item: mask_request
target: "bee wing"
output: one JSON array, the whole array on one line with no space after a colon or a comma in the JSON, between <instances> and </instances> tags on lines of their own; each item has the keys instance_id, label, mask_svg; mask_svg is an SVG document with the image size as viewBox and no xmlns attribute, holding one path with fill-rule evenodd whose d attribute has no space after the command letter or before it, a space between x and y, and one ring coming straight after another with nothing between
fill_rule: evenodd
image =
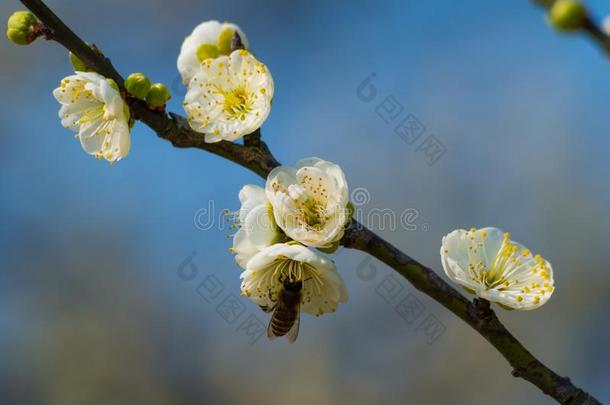
<instances>
[{"instance_id":1,"label":"bee wing","mask_svg":"<svg viewBox=\"0 0 610 405\"><path fill-rule=\"evenodd\" d=\"M298 336L300 324L300 302L297 306L296 311L296 318L294 323L292 327L288 332L286 336L287 336L287 338L290 343L294 343L296 340Z\"/></svg>"},{"instance_id":2,"label":"bee wing","mask_svg":"<svg viewBox=\"0 0 610 405\"><path fill-rule=\"evenodd\" d=\"M267 331L267 335L269 339L269 340L273 340L278 337L277 336L273 331L272 326L273 320L273 316L274 316L273 314L268 324Z\"/></svg>"}]
</instances>

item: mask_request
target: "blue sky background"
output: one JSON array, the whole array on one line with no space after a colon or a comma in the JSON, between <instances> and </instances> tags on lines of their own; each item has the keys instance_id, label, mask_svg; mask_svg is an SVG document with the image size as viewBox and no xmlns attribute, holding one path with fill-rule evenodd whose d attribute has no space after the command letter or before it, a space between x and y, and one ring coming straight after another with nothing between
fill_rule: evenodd
<instances>
[{"instance_id":1,"label":"blue sky background","mask_svg":"<svg viewBox=\"0 0 610 405\"><path fill-rule=\"evenodd\" d=\"M51 1L47 2L83 39L98 45L123 75L139 70L173 88L169 110L182 113L182 94L175 63L181 42L197 23L209 19L230 20L242 26L257 57L269 66L276 88L272 112L261 131L279 161L289 164L314 155L341 164L352 188L365 187L372 197L361 209L417 210L417 231L376 229L384 237L438 271L440 238L455 227L499 226L553 262L557 289L549 303L538 311L523 313L499 311L503 321L543 362L603 400L610 401L610 358L605 347L610 337L609 314L610 145L610 69L607 58L584 37L553 33L544 20L543 12L525 0L509 2L393 1L130 1L111 0L102 2ZM140 123L133 129L131 155L112 167L85 154L71 133L61 127L51 90L71 72L65 49L41 40L28 47L15 47L4 38L0 42L0 86L4 91L0 111L0 347L0 391L5 403L181 403L206 398L232 404L248 401L340 403L402 402L433 403L552 403L531 385L511 377L508 364L483 340L458 319L402 281L405 295L411 292L447 329L432 346L414 324L408 325L376 291L391 270L357 252L342 251L335 259L351 293L350 302L329 317L304 317L297 345L261 340L253 345L235 328L250 313L266 324L268 318L246 299L243 317L229 325L215 310L225 296L239 293L239 270L228 251L230 229L199 230L193 216L212 201L216 212L238 208L237 193L243 184L264 182L240 167L198 150L176 150ZM408 145L375 112L385 96L392 96L448 149L432 167L414 145ZM195 291L198 281L184 282L177 276L177 268L193 251L200 278L213 273L225 288L216 301L208 303ZM377 98L367 104L357 97L357 86L374 71ZM610 13L610 5L600 0L586 3L597 18ZM371 264L376 272L373 280L364 281L355 270ZM21 5L14 0L0 4L3 19Z\"/></svg>"}]
</instances>

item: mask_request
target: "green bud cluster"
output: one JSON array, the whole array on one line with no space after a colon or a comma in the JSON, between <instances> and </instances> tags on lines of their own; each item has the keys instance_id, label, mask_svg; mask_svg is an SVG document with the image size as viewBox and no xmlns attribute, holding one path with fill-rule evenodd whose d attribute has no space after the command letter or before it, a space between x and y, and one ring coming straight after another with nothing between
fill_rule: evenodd
<instances>
[{"instance_id":1,"label":"green bud cluster","mask_svg":"<svg viewBox=\"0 0 610 405\"><path fill-rule=\"evenodd\" d=\"M38 22L37 18L30 11L16 11L9 17L7 25L7 30L6 34L9 40L18 45L27 45L33 42L37 37L37 36L34 30L34 24Z\"/></svg>"},{"instance_id":2,"label":"green bud cluster","mask_svg":"<svg viewBox=\"0 0 610 405\"><path fill-rule=\"evenodd\" d=\"M581 2L572 0L558 0L554 2L549 11L548 18L551 25L556 29L560 31L574 31L583 27L587 18L587 11L585 7Z\"/></svg>"},{"instance_id":3,"label":"green bud cluster","mask_svg":"<svg viewBox=\"0 0 610 405\"><path fill-rule=\"evenodd\" d=\"M152 84L149 78L145 74L138 72L129 75L126 79L124 83L125 90L132 96L138 99L145 101L151 107L158 108L164 106L171 97L169 90L163 83L156 83Z\"/></svg>"}]
</instances>

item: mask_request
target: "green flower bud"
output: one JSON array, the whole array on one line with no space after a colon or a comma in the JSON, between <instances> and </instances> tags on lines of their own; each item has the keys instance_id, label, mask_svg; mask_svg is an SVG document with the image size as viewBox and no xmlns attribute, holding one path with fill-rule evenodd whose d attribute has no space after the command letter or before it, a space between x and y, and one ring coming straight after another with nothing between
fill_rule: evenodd
<instances>
[{"instance_id":1,"label":"green flower bud","mask_svg":"<svg viewBox=\"0 0 610 405\"><path fill-rule=\"evenodd\" d=\"M235 33L235 29L228 27L220 32L218 39L218 49L221 55L227 55L231 53L231 45L232 39Z\"/></svg>"},{"instance_id":2,"label":"green flower bud","mask_svg":"<svg viewBox=\"0 0 610 405\"><path fill-rule=\"evenodd\" d=\"M587 17L587 11L583 4L578 1L570 0L557 0L552 4L548 17L549 21L554 28L561 31L574 31L583 27Z\"/></svg>"},{"instance_id":3,"label":"green flower bud","mask_svg":"<svg viewBox=\"0 0 610 405\"><path fill-rule=\"evenodd\" d=\"M71 52L69 52L69 59L72 66L75 71L84 71L82 72L88 71L88 69L85 63L81 60L74 54Z\"/></svg>"},{"instance_id":4,"label":"green flower bud","mask_svg":"<svg viewBox=\"0 0 610 405\"><path fill-rule=\"evenodd\" d=\"M170 93L165 85L161 83L154 83L151 87L146 98L148 105L152 107L162 107L171 97Z\"/></svg>"},{"instance_id":5,"label":"green flower bud","mask_svg":"<svg viewBox=\"0 0 610 405\"><path fill-rule=\"evenodd\" d=\"M28 11L16 11L9 17L8 22L8 28L17 29L27 29L36 22L38 21L34 14Z\"/></svg>"},{"instance_id":6,"label":"green flower bud","mask_svg":"<svg viewBox=\"0 0 610 405\"><path fill-rule=\"evenodd\" d=\"M37 18L30 11L16 11L8 19L6 36L14 43L20 45L27 45L33 42L38 37L34 31L34 24L38 22Z\"/></svg>"},{"instance_id":7,"label":"green flower bud","mask_svg":"<svg viewBox=\"0 0 610 405\"><path fill-rule=\"evenodd\" d=\"M196 53L198 60L202 62L203 61L207 59L214 58L218 57L219 53L219 51L217 47L213 45L209 44L201 44L198 48Z\"/></svg>"},{"instance_id":8,"label":"green flower bud","mask_svg":"<svg viewBox=\"0 0 610 405\"><path fill-rule=\"evenodd\" d=\"M18 45L27 45L33 41L29 40L30 36L25 32L19 30L8 28L6 34L9 40L14 43Z\"/></svg>"},{"instance_id":9,"label":"green flower bud","mask_svg":"<svg viewBox=\"0 0 610 405\"><path fill-rule=\"evenodd\" d=\"M142 73L131 73L127 78L124 84L126 89L130 94L139 99L145 100L148 94L151 87L151 83L149 79Z\"/></svg>"}]
</instances>

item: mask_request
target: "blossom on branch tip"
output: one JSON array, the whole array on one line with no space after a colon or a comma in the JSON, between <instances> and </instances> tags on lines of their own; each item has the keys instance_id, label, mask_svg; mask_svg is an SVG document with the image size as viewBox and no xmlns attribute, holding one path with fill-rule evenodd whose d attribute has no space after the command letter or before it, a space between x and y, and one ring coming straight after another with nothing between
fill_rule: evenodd
<instances>
[{"instance_id":1,"label":"blossom on branch tip","mask_svg":"<svg viewBox=\"0 0 610 405\"><path fill-rule=\"evenodd\" d=\"M53 95L61 105L59 115L63 126L78 133L76 137L80 140L83 149L89 154L113 163L127 156L130 149L129 109L121 97L116 83L94 72L76 72L76 74L65 78L61 81L60 86L53 91Z\"/></svg>"},{"instance_id":2,"label":"blossom on branch tip","mask_svg":"<svg viewBox=\"0 0 610 405\"><path fill-rule=\"evenodd\" d=\"M194 131L205 134L205 141L210 143L224 140L233 141L258 129L269 115L274 91L274 86L272 76L265 65L257 60L247 50L236 50L229 55L203 61L198 72L190 81L183 105L188 117L188 122Z\"/></svg>"},{"instance_id":3,"label":"blossom on branch tip","mask_svg":"<svg viewBox=\"0 0 610 405\"><path fill-rule=\"evenodd\" d=\"M320 248L330 248L340 240L344 233L345 224L350 218L348 185L343 172L340 167L332 163L316 158L307 158L298 162L296 167L280 166L272 170L268 176L265 189L267 197L273 207L273 212L277 224L289 237L305 245Z\"/></svg>"},{"instance_id":4,"label":"blossom on branch tip","mask_svg":"<svg viewBox=\"0 0 610 405\"><path fill-rule=\"evenodd\" d=\"M282 289L284 281L295 282L302 282L301 299L301 310L316 316L335 311L339 303L346 303L348 299L348 293L343 281L336 269L334 262L316 254L305 246L292 242L290 243L280 243L267 247L255 255L248 261L246 269L241 275L242 281L241 287L242 295L249 297L260 306L266 308L272 308L278 300L278 296Z\"/></svg>"},{"instance_id":5,"label":"blossom on branch tip","mask_svg":"<svg viewBox=\"0 0 610 405\"><path fill-rule=\"evenodd\" d=\"M541 306L550 298L555 288L551 264L539 255L533 255L530 250L518 243L510 240L510 234L495 228L472 229L468 231L461 229L456 230L443 237L440 251L443 268L448 277L479 297L495 302L508 309L532 310Z\"/></svg>"},{"instance_id":6,"label":"blossom on branch tip","mask_svg":"<svg viewBox=\"0 0 610 405\"><path fill-rule=\"evenodd\" d=\"M282 235L274 220L271 207L265 195L264 189L258 186L249 184L244 186L239 193L239 198L242 206L237 214L236 222L238 229L233 238L233 247L231 251L236 254L235 258L240 267L245 269L248 261L257 253L263 249L279 241Z\"/></svg>"},{"instance_id":7,"label":"blossom on branch tip","mask_svg":"<svg viewBox=\"0 0 610 405\"><path fill-rule=\"evenodd\" d=\"M247 38L243 32L237 25L227 22L221 23L214 20L210 20L202 23L196 27L190 35L185 38L180 51L177 62L177 66L184 84L188 84L191 79L199 70L200 63L207 59L230 54L231 50L231 41L235 33L238 33L246 49L248 48Z\"/></svg>"}]
</instances>

